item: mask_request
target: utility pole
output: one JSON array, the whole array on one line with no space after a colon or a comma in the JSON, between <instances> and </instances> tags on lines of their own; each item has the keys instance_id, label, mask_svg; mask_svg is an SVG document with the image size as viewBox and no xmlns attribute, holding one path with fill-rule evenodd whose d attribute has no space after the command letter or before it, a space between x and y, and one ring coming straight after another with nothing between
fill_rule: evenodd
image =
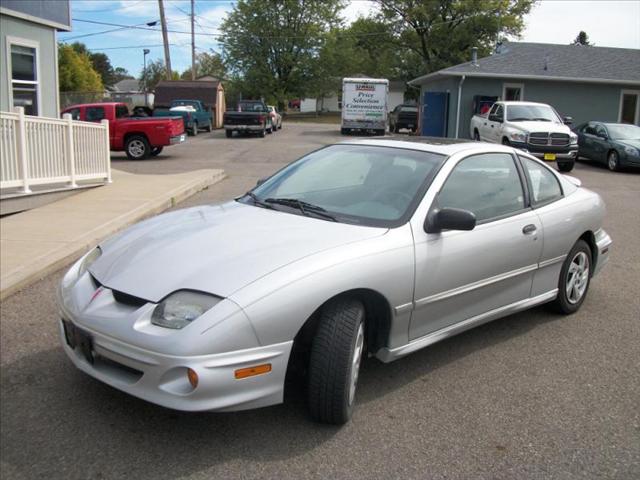
<instances>
[{"instance_id":1,"label":"utility pole","mask_svg":"<svg viewBox=\"0 0 640 480\"><path fill-rule=\"evenodd\" d=\"M166 73L167 80L172 80L172 70L171 66L169 44L167 28L165 16L164 11L163 0L158 0L160 16L162 32L164 48Z\"/></svg>"},{"instance_id":2,"label":"utility pole","mask_svg":"<svg viewBox=\"0 0 640 480\"><path fill-rule=\"evenodd\" d=\"M194 22L194 6L195 0L191 0L191 48L192 52L191 73L191 79L196 81L196 68L195 45Z\"/></svg>"}]
</instances>

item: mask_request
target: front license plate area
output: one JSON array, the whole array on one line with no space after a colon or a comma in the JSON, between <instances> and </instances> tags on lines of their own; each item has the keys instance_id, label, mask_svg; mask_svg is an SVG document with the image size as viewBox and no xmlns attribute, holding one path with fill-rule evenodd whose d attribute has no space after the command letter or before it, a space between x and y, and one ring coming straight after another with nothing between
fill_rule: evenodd
<instances>
[{"instance_id":1,"label":"front license plate area","mask_svg":"<svg viewBox=\"0 0 640 480\"><path fill-rule=\"evenodd\" d=\"M63 325L66 342L74 351L77 347L90 364L94 364L95 357L93 349L93 341L90 335L77 327L69 321L63 320Z\"/></svg>"},{"instance_id":2,"label":"front license plate area","mask_svg":"<svg viewBox=\"0 0 640 480\"><path fill-rule=\"evenodd\" d=\"M551 161L557 160L556 159L556 154L552 153L545 153L544 156L544 160Z\"/></svg>"}]
</instances>

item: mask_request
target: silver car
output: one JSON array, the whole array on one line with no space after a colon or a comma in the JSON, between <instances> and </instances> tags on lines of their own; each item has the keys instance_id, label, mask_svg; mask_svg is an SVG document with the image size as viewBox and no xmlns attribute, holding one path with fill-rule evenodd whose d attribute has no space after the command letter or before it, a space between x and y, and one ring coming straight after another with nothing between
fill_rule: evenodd
<instances>
[{"instance_id":1,"label":"silver car","mask_svg":"<svg viewBox=\"0 0 640 480\"><path fill-rule=\"evenodd\" d=\"M388 362L483 323L547 302L566 315L577 311L585 300L591 278L607 263L611 239L602 228L605 207L600 196L525 153L506 146L478 143L437 144L369 139L332 145L311 153L285 167L245 195L227 203L175 211L146 220L101 243L71 267L59 286L60 330L64 350L76 367L101 381L137 397L173 409L193 411L230 411L261 407L282 402L286 374L304 371L311 416L318 421L341 424L352 416L360 363L365 354Z\"/></svg>"}]
</instances>

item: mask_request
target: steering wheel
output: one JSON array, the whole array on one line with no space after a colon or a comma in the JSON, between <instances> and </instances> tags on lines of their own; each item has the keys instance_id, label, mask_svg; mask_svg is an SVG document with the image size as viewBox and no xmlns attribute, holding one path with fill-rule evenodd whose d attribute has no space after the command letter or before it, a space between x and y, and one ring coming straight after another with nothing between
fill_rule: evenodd
<instances>
[{"instance_id":1,"label":"steering wheel","mask_svg":"<svg viewBox=\"0 0 640 480\"><path fill-rule=\"evenodd\" d=\"M380 192L373 197L382 203L390 204L395 207L400 211L405 209L413 199L411 196L404 192L397 190L388 189Z\"/></svg>"}]
</instances>

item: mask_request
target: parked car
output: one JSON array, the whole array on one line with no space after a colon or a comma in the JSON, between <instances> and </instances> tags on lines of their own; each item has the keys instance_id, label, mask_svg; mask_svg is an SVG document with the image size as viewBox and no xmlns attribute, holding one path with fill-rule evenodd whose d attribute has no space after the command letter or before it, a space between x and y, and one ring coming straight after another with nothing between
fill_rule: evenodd
<instances>
[{"instance_id":1,"label":"parked car","mask_svg":"<svg viewBox=\"0 0 640 480\"><path fill-rule=\"evenodd\" d=\"M264 137L266 133L272 133L274 130L272 119L267 106L261 101L251 100L239 101L236 110L230 110L224 113L223 121L226 135L227 138L232 138L233 132L252 133L257 133L260 137Z\"/></svg>"},{"instance_id":2,"label":"parked car","mask_svg":"<svg viewBox=\"0 0 640 480\"><path fill-rule=\"evenodd\" d=\"M140 160L159 155L165 146L183 143L186 139L182 118L177 117L165 118L143 117L130 116L127 105L123 103L98 103L94 104L83 104L71 106L62 111L62 114L69 113L76 120L92 122L99 122L106 118L109 122L110 150L115 151L124 151L130 160Z\"/></svg>"},{"instance_id":3,"label":"parked car","mask_svg":"<svg viewBox=\"0 0 640 480\"><path fill-rule=\"evenodd\" d=\"M212 131L213 127L211 111L207 110L199 100L173 100L168 108L155 108L152 115L156 117L169 116L171 117L178 116L182 117L185 128L189 135L194 136L198 134L199 129L203 129L208 132Z\"/></svg>"},{"instance_id":4,"label":"parked car","mask_svg":"<svg viewBox=\"0 0 640 480\"><path fill-rule=\"evenodd\" d=\"M390 112L389 117L390 132L399 133L399 130L404 128L416 132L418 124L418 109L416 105L412 104L403 104L395 107L395 109Z\"/></svg>"},{"instance_id":5,"label":"parked car","mask_svg":"<svg viewBox=\"0 0 640 480\"><path fill-rule=\"evenodd\" d=\"M280 114L275 106L268 105L267 107L268 107L270 113L272 124L274 127L274 131L280 129L282 129L282 115Z\"/></svg>"},{"instance_id":6,"label":"parked car","mask_svg":"<svg viewBox=\"0 0 640 480\"><path fill-rule=\"evenodd\" d=\"M640 167L640 127L628 124L606 123L593 121L577 126L576 131L578 136L579 156L600 162L605 163L610 170L617 171L625 167Z\"/></svg>"},{"instance_id":7,"label":"parked car","mask_svg":"<svg viewBox=\"0 0 640 480\"><path fill-rule=\"evenodd\" d=\"M307 372L308 404L313 419L340 425L352 416L361 360L370 354L387 363L475 326L547 302L566 315L578 311L588 292L590 281L608 260L611 239L602 227L605 206L601 197L526 153L505 146L466 142L443 145L413 142L367 140L330 145L302 157L234 201L215 206L201 206L156 216L105 240L74 264L62 279L58 292L63 350L80 370L122 391L169 408L193 411L233 411L282 403L286 375Z\"/></svg>"},{"instance_id":8,"label":"parked car","mask_svg":"<svg viewBox=\"0 0 640 480\"><path fill-rule=\"evenodd\" d=\"M473 139L513 146L547 161L556 161L559 171L570 172L574 166L578 148L577 137L567 125L572 121L570 117L561 118L557 112L549 105L539 103L515 101L500 101L495 103L487 114L479 114L472 117L470 124L470 131Z\"/></svg>"}]
</instances>

